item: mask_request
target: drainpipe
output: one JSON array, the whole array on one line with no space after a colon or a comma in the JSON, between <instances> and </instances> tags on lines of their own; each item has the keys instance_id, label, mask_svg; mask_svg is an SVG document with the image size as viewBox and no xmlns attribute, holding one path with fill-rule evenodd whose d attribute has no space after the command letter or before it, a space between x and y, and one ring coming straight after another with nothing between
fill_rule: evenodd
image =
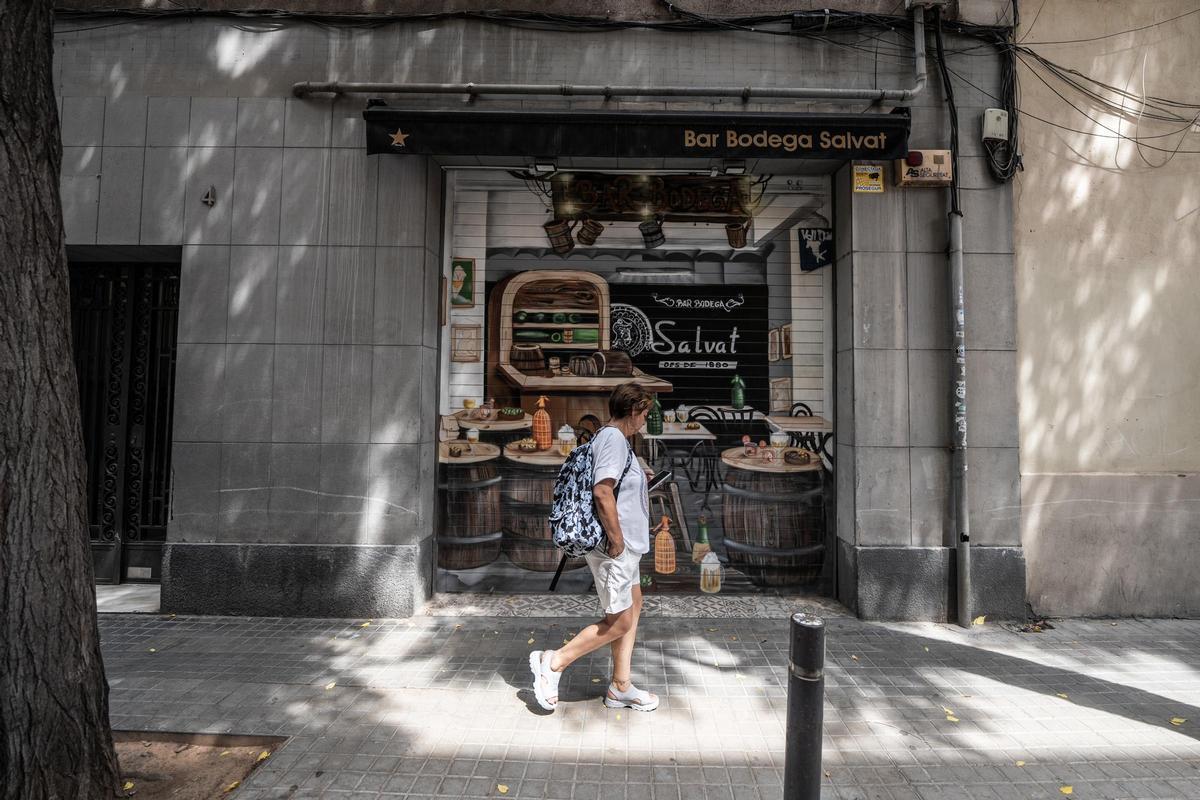
<instances>
[{"instance_id":1,"label":"drainpipe","mask_svg":"<svg viewBox=\"0 0 1200 800\"><path fill-rule=\"evenodd\" d=\"M864 101L909 102L925 90L926 80L924 10L916 7L913 12L914 58L914 85L909 88L862 89L785 87L622 86L555 84L345 82L339 81L294 83L292 91L297 98L317 93L380 95L385 94L466 94L472 99L481 95L598 96L606 98L648 96L663 97L737 97L748 103L751 99L768 100L788 100L801 99L835 101Z\"/></svg>"},{"instance_id":2,"label":"drainpipe","mask_svg":"<svg viewBox=\"0 0 1200 800\"><path fill-rule=\"evenodd\" d=\"M969 507L967 491L967 396L963 254L962 211L956 208L949 215L949 260L951 307L953 331L953 368L951 480L954 503L954 516L957 598L957 623L967 629L972 625L971 606L971 570L969 524Z\"/></svg>"}]
</instances>

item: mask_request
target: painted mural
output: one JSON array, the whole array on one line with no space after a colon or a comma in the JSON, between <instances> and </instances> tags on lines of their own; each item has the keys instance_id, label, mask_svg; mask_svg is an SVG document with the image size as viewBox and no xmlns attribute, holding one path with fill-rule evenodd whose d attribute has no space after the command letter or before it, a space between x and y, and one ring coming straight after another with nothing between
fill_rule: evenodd
<instances>
[{"instance_id":1,"label":"painted mural","mask_svg":"<svg viewBox=\"0 0 1200 800\"><path fill-rule=\"evenodd\" d=\"M551 542L547 519L556 475L567 455L605 424L607 397L615 386L632 379L656 394L658 407L634 444L643 468L669 472L673 476L651 495L651 517L660 523L642 567L645 592L741 593L817 587L827 560L827 463L821 452L821 422L803 408L771 409L769 287L763 283L679 286L668 283L609 284L601 275L582 270L545 269L516 272L486 285L484 395L443 418L440 443L441 535L437 541L440 591L547 591L562 560ZM567 560L555 588L559 591L587 591L591 577L582 559Z\"/></svg>"}]
</instances>

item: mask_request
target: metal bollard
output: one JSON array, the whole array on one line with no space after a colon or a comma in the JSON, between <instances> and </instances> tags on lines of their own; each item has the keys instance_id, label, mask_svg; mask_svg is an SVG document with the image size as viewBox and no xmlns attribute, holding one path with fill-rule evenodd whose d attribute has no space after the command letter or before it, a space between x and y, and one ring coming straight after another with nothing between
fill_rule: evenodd
<instances>
[{"instance_id":1,"label":"metal bollard","mask_svg":"<svg viewBox=\"0 0 1200 800\"><path fill-rule=\"evenodd\" d=\"M783 800L819 800L821 789L821 777L823 706L824 683L823 672L825 649L825 625L822 619L799 613L792 615L790 622L790 647L784 785Z\"/></svg>"}]
</instances>

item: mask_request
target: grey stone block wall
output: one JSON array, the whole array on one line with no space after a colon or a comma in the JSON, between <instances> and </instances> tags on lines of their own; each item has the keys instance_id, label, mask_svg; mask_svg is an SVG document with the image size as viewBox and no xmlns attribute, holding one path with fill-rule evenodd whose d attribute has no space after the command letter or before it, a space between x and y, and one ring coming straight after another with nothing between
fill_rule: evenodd
<instances>
[{"instance_id":1,"label":"grey stone block wall","mask_svg":"<svg viewBox=\"0 0 1200 800\"><path fill-rule=\"evenodd\" d=\"M641 83L647 74L666 85L909 86L908 63L809 41L797 47L762 47L759 39L738 35L573 34L568 48L557 34L461 21L354 31L354 37L298 24L252 33L222 19L132 23L120 30L65 34L56 41L56 88L62 101L64 211L69 244L183 245L174 457L174 502L164 590L165 608L325 614L285 587L284 575L361 575L359 549L376 546L416 572L406 589L417 603L429 586L433 516L441 218L441 170L422 158L365 157L361 97L303 100L290 97L292 82L337 77L349 80ZM846 171L837 175L836 477L841 595L866 616L889 613L857 595L891 554L913 552L929 570L945 572L949 504L945 382L949 347L945 277L945 192L889 189L882 197L851 195ZM959 98L968 278L969 334L975 391L971 435L973 526L982 544L1017 546L1020 503L1016 440L1011 194L986 177L977 129L987 93L963 88ZM813 104L694 100L561 98L478 99L479 108L741 111L838 110ZM946 146L947 116L935 81L913 105L913 147ZM954 65L970 81L995 92L997 63L976 53ZM338 594L338 614L410 609L407 599L376 605ZM947 605L931 596L909 605L939 616ZM128 52L112 46L113 36L136 39ZM406 105L446 104L445 99L409 98ZM212 188L217 202L210 209L200 199ZM379 584L350 581L362 593ZM208 573L221 594L205 591Z\"/></svg>"}]
</instances>

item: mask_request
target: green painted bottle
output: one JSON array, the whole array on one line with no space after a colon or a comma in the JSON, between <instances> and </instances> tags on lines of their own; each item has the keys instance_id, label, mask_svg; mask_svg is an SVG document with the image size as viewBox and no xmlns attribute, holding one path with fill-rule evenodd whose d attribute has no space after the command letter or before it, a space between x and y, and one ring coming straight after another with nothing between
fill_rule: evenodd
<instances>
[{"instance_id":1,"label":"green painted bottle","mask_svg":"<svg viewBox=\"0 0 1200 800\"><path fill-rule=\"evenodd\" d=\"M656 394L655 395L646 419L646 428L649 435L655 436L663 434L663 415L661 406Z\"/></svg>"},{"instance_id":2,"label":"green painted bottle","mask_svg":"<svg viewBox=\"0 0 1200 800\"><path fill-rule=\"evenodd\" d=\"M745 385L740 376L735 374L731 382L732 386L731 397L731 407L736 410L742 409L745 404L745 395L744 393Z\"/></svg>"}]
</instances>

